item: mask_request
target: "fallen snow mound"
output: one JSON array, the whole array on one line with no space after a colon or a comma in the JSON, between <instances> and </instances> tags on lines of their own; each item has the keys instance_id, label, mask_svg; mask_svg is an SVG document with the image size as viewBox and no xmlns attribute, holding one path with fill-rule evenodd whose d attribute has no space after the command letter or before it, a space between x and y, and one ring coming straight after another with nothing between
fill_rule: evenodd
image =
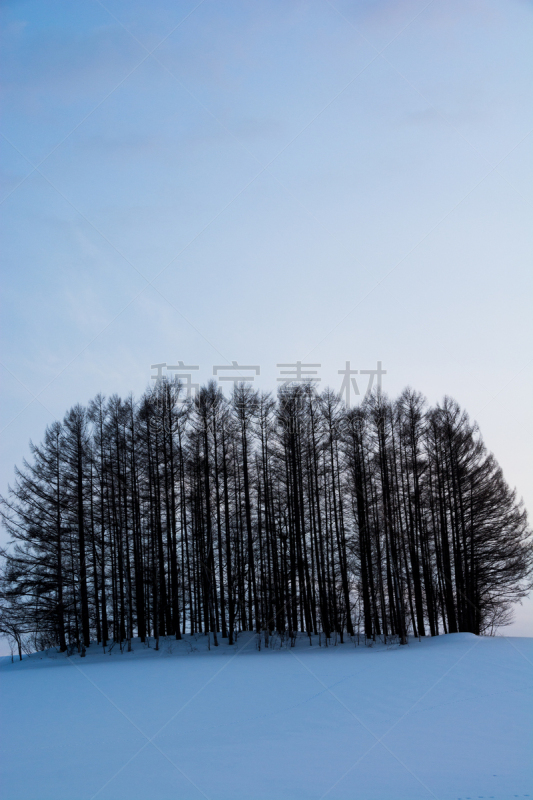
<instances>
[{"instance_id":1,"label":"fallen snow mound","mask_svg":"<svg viewBox=\"0 0 533 800\"><path fill-rule=\"evenodd\" d=\"M12 663L10 658L0 659L1 732L0 800L130 800L207 798L211 800L288 800L332 798L371 800L466 799L533 797L530 750L532 724L533 640L455 634L424 640L410 639L408 646L347 640L341 645L300 634L294 647L274 636L266 649L264 639L252 634L241 634L234 646L201 635L162 640L159 652L135 639L132 653L91 645L85 658L48 651Z\"/></svg>"}]
</instances>

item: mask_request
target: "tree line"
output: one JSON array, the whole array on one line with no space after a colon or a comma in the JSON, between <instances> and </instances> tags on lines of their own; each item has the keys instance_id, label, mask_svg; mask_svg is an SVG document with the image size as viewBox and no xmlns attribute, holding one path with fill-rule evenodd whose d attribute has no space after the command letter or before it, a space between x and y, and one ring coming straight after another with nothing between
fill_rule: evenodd
<instances>
[{"instance_id":1,"label":"tree line","mask_svg":"<svg viewBox=\"0 0 533 800\"><path fill-rule=\"evenodd\" d=\"M41 445L31 444L31 459L15 470L15 482L0 505L3 522L13 541L3 553L0 627L19 642L29 635L35 647L86 648L92 643L130 642L135 635L142 639L206 632L233 640L237 630L294 634L298 631L344 636L421 636L460 631L489 632L510 620L511 606L531 588L532 547L526 513L466 412L452 398L430 408L421 394L407 388L395 401L378 392L350 410L331 389L319 393L313 383L284 385L275 396L238 383L229 399L213 381L199 390L195 399L185 399L181 382L164 380L137 400L98 396L85 407L78 405L47 428Z\"/></svg>"}]
</instances>

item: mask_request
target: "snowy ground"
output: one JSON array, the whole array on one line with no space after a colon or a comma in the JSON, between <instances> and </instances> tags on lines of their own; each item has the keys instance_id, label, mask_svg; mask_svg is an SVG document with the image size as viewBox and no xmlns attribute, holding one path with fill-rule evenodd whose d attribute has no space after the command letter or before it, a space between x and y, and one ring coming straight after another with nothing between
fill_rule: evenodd
<instances>
[{"instance_id":1,"label":"snowy ground","mask_svg":"<svg viewBox=\"0 0 533 800\"><path fill-rule=\"evenodd\" d=\"M38 654L11 665L11 658L0 659L1 735L0 800L117 800L185 799L236 800L345 798L367 800L461 799L533 797L532 769L533 639L479 638L469 634L456 634L423 641L411 640L408 647L356 647L350 643L326 649L302 636L294 648L257 651L255 637L246 633L232 649L225 643L207 652L206 636L180 641L165 640L159 653L134 640L134 653L104 653L92 645L87 657Z\"/></svg>"}]
</instances>

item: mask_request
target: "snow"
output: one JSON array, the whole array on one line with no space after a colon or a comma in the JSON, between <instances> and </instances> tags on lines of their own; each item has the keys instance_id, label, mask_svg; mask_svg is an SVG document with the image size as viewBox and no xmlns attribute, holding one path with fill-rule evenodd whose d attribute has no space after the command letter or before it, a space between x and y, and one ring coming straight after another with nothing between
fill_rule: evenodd
<instances>
[{"instance_id":1,"label":"snow","mask_svg":"<svg viewBox=\"0 0 533 800\"><path fill-rule=\"evenodd\" d=\"M110 654L93 644L84 658L48 651L12 663L9 657L0 660L0 696L1 726L0 796L1 800L179 799L240 800L344 798L368 800L414 800L434 797L444 800L533 797L531 757L533 660L533 639L454 634L420 641L411 638L408 646L340 644L326 648L300 634L295 648L257 649L257 636L242 633L234 647L224 643L208 650L206 636L162 640L159 653L133 640L133 653L120 652L117 645Z\"/></svg>"}]
</instances>

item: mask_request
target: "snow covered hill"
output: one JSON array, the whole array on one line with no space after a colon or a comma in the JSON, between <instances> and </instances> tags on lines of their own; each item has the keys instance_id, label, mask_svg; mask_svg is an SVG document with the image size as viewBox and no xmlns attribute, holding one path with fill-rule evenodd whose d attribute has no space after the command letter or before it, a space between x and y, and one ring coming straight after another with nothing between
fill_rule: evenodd
<instances>
[{"instance_id":1,"label":"snow covered hill","mask_svg":"<svg viewBox=\"0 0 533 800\"><path fill-rule=\"evenodd\" d=\"M296 800L300 798L360 798L364 800L467 799L533 797L531 761L533 691L533 639L476 637L470 634L456 634L395 646L354 647L352 642L325 649L301 634L295 647L257 648L257 637L242 633L236 645L208 649L206 636L163 641L159 653L134 640L132 653L121 653L117 646L104 655L101 647L91 646L85 659L49 652L14 662L4 657L0 664L1 726L0 800L131 800L207 798L211 800Z\"/></svg>"}]
</instances>

